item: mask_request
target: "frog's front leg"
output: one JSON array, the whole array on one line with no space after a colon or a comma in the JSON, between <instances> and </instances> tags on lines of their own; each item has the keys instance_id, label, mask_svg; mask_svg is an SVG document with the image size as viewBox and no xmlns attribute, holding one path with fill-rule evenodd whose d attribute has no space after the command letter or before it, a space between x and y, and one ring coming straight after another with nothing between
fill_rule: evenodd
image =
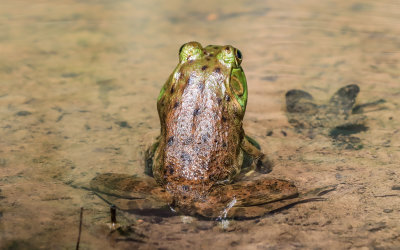
<instances>
[{"instance_id":1,"label":"frog's front leg","mask_svg":"<svg viewBox=\"0 0 400 250\"><path fill-rule=\"evenodd\" d=\"M260 180L248 181L243 181L224 186L216 186L207 197L205 201L195 203L196 213L204 217L213 218L224 216L228 218L249 218L258 217L270 212L294 203L298 202L297 198L299 195L297 188L292 182L278 179L258 179Z\"/></svg>"},{"instance_id":2,"label":"frog's front leg","mask_svg":"<svg viewBox=\"0 0 400 250\"><path fill-rule=\"evenodd\" d=\"M171 197L165 190L156 183L154 179L146 176L142 177L133 176L123 174L107 173L103 174L100 174L91 180L89 188L109 203L115 204L119 208L123 210L142 211L148 209L158 209L167 208L169 203L171 203Z\"/></svg>"},{"instance_id":3,"label":"frog's front leg","mask_svg":"<svg viewBox=\"0 0 400 250\"><path fill-rule=\"evenodd\" d=\"M238 176L240 177L244 174L250 173L255 170L256 171L263 174L270 172L272 168L272 164L270 160L261 151L260 145L253 139L249 136L245 135L241 144L241 149L244 153L244 160L242 168L242 174ZM235 179L240 179L239 177Z\"/></svg>"}]
</instances>

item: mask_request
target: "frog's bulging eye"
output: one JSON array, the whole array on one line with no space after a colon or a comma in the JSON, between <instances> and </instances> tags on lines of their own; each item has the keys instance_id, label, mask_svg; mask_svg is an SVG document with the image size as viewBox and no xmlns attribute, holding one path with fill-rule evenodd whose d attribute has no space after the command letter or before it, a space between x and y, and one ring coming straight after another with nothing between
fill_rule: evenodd
<instances>
[{"instance_id":1,"label":"frog's bulging eye","mask_svg":"<svg viewBox=\"0 0 400 250\"><path fill-rule=\"evenodd\" d=\"M240 50L236 49L236 56L238 64L239 66L241 64L242 60L242 54Z\"/></svg>"},{"instance_id":2,"label":"frog's bulging eye","mask_svg":"<svg viewBox=\"0 0 400 250\"><path fill-rule=\"evenodd\" d=\"M183 63L191 60L195 60L199 58L200 58L203 53L203 49L201 45L197 42L190 42L181 46L179 52L179 58L181 63Z\"/></svg>"},{"instance_id":3,"label":"frog's bulging eye","mask_svg":"<svg viewBox=\"0 0 400 250\"><path fill-rule=\"evenodd\" d=\"M236 55L238 58L238 59L242 60L242 54L240 50L236 50Z\"/></svg>"}]
</instances>

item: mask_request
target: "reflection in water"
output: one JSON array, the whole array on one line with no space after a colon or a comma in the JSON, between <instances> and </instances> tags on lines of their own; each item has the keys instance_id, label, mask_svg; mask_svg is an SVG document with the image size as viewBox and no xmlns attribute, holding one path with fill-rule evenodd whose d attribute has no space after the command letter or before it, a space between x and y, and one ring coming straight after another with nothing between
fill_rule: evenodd
<instances>
[{"instance_id":1,"label":"reflection in water","mask_svg":"<svg viewBox=\"0 0 400 250\"><path fill-rule=\"evenodd\" d=\"M236 203L236 197L233 197L233 200L230 202L229 203L218 218L218 219L221 223L221 228L226 229L229 227L229 221L227 220L227 216L229 211Z\"/></svg>"}]
</instances>

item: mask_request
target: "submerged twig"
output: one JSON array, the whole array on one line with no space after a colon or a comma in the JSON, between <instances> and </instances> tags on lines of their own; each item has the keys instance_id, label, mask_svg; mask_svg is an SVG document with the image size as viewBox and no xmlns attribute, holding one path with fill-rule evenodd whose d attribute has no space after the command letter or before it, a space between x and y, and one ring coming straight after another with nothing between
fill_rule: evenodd
<instances>
[{"instance_id":1,"label":"submerged twig","mask_svg":"<svg viewBox=\"0 0 400 250\"><path fill-rule=\"evenodd\" d=\"M76 250L80 249L79 248L81 233L82 225L83 211L83 207L81 207L80 212L80 219L79 228L79 232L77 241Z\"/></svg>"},{"instance_id":2,"label":"submerged twig","mask_svg":"<svg viewBox=\"0 0 400 250\"><path fill-rule=\"evenodd\" d=\"M111 222L113 226L117 223L116 216L116 207L114 204L110 206Z\"/></svg>"}]
</instances>

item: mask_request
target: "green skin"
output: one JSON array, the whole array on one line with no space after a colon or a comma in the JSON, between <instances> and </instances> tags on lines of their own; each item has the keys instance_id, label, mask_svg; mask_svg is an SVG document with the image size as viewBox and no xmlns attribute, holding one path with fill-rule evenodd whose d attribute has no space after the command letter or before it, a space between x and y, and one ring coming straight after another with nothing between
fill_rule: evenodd
<instances>
[{"instance_id":1,"label":"green skin","mask_svg":"<svg viewBox=\"0 0 400 250\"><path fill-rule=\"evenodd\" d=\"M248 218L257 217L277 209L308 199L299 195L294 183L285 180L261 178L254 180L245 180L250 172L263 164L264 155L255 141L245 135L242 126L248 95L246 78L240 65L242 58L240 51L231 46L212 46L202 47L198 42L189 42L182 46L179 53L179 63L162 88L157 101L157 105L161 127L161 133L156 142L146 152L147 171L151 177L141 177L117 174L100 174L91 181L92 190L105 194L122 209L142 211L148 209L156 209L169 206L184 214L211 218L220 217L233 217Z\"/></svg>"}]
</instances>

